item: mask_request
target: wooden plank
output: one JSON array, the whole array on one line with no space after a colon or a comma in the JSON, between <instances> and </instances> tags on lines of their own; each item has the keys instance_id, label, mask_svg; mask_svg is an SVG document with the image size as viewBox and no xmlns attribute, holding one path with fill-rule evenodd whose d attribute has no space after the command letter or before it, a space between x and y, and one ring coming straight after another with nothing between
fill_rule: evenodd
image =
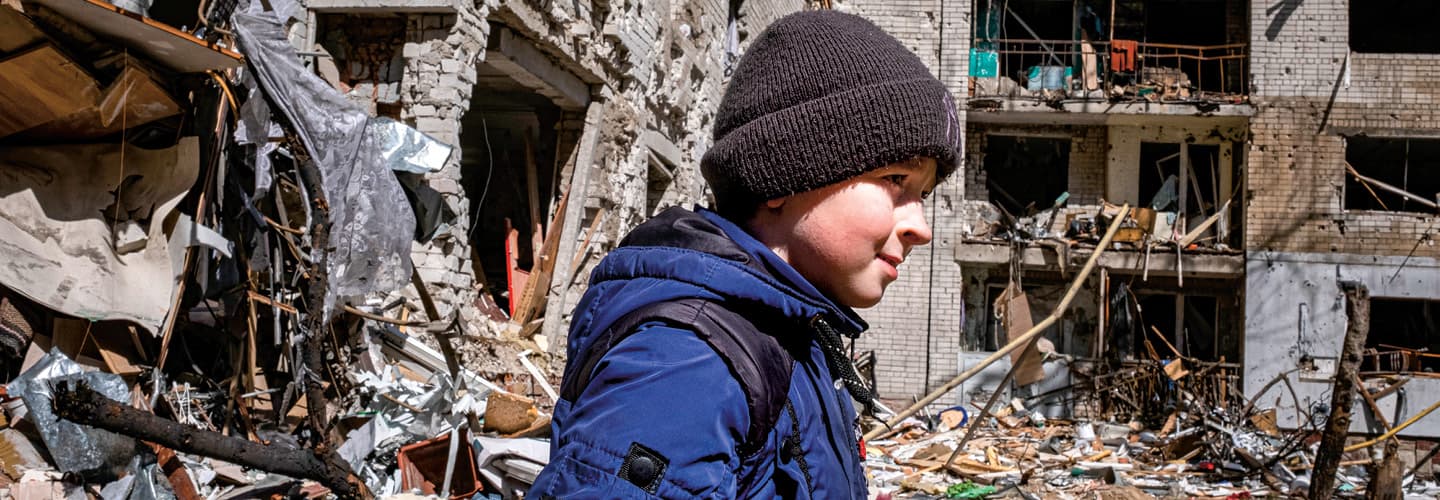
<instances>
[{"instance_id":1,"label":"wooden plank","mask_svg":"<svg viewBox=\"0 0 1440 500\"><path fill-rule=\"evenodd\" d=\"M541 245L543 241L544 228L541 227L541 214L538 183L538 173L532 145L529 139L529 129L521 133L524 153L526 189L530 225L533 229L532 234L532 251L535 255L539 255Z\"/></svg>"},{"instance_id":2,"label":"wooden plank","mask_svg":"<svg viewBox=\"0 0 1440 500\"><path fill-rule=\"evenodd\" d=\"M0 138L5 136L82 111L96 105L101 94L98 84L86 71L51 45L45 44L19 54L0 62L0 114Z\"/></svg>"},{"instance_id":3,"label":"wooden plank","mask_svg":"<svg viewBox=\"0 0 1440 500\"><path fill-rule=\"evenodd\" d=\"M593 237L606 214L606 210L603 206L597 213L592 221L591 225L587 228L583 241L572 258L567 276L569 280L562 287L568 287L573 281L575 276L584 260Z\"/></svg>"},{"instance_id":4,"label":"wooden plank","mask_svg":"<svg viewBox=\"0 0 1440 500\"><path fill-rule=\"evenodd\" d=\"M520 295L526 290L530 273L518 268L518 231L511 224L507 217L505 220L507 235L505 246L506 256L507 287L509 307L509 312L512 318L516 315L521 301Z\"/></svg>"},{"instance_id":5,"label":"wooden plank","mask_svg":"<svg viewBox=\"0 0 1440 500\"><path fill-rule=\"evenodd\" d=\"M144 369L133 362L141 357L130 340L131 330L135 329L133 325L111 322L99 324L91 339L99 353L102 361L106 366L108 372L127 377L139 375Z\"/></svg>"},{"instance_id":6,"label":"wooden plank","mask_svg":"<svg viewBox=\"0 0 1440 500\"><path fill-rule=\"evenodd\" d=\"M530 276L529 286L525 288L520 305L512 319L518 325L526 326L544 310L554 266L554 261L557 256L559 239L564 222L561 218L566 211L569 199L568 189L562 196L558 204L548 232L542 245L534 251L535 261Z\"/></svg>"},{"instance_id":7,"label":"wooden plank","mask_svg":"<svg viewBox=\"0 0 1440 500\"><path fill-rule=\"evenodd\" d=\"M179 114L182 110L180 106L158 82L156 77L139 62L132 59L124 63L124 70L104 91L96 103L80 111L26 130L16 137L52 140L56 138L81 139L94 139Z\"/></svg>"},{"instance_id":8,"label":"wooden plank","mask_svg":"<svg viewBox=\"0 0 1440 500\"><path fill-rule=\"evenodd\" d=\"M101 0L34 0L38 4L47 7L100 36L114 40L125 46L138 50L150 59L183 73L202 72L207 70L235 68L241 65L242 57L239 53L202 40L163 23L132 13Z\"/></svg>"},{"instance_id":9,"label":"wooden plank","mask_svg":"<svg viewBox=\"0 0 1440 500\"><path fill-rule=\"evenodd\" d=\"M13 8L0 8L0 52L6 53L18 51L43 40L44 36L29 18Z\"/></svg>"}]
</instances>

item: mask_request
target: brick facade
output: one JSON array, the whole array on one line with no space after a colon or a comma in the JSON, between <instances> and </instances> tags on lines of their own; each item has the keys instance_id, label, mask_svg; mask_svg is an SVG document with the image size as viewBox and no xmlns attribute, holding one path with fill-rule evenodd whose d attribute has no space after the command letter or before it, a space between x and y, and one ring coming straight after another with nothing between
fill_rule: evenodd
<instances>
[{"instance_id":1,"label":"brick facade","mask_svg":"<svg viewBox=\"0 0 1440 500\"><path fill-rule=\"evenodd\" d=\"M875 374L881 398L903 400L942 384L957 373L964 310L961 268L951 257L963 230L966 194L963 181L969 166L963 161L949 180L937 187L926 207L934 236L931 245L914 249L901 270L901 278L890 285L880 305L860 313L871 325L871 330L857 341L857 351L875 350L877 357ZM893 35L918 55L947 86L958 101L966 92L968 65L970 4L966 2L945 2L934 0L882 1L836 1L833 8L864 16ZM963 108L959 117L964 124Z\"/></svg>"}]
</instances>

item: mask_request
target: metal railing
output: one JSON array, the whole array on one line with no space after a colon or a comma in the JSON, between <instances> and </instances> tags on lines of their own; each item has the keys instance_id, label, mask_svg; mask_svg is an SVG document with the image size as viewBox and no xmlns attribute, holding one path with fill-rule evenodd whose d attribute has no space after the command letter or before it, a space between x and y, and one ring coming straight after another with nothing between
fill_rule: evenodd
<instances>
[{"instance_id":1,"label":"metal railing","mask_svg":"<svg viewBox=\"0 0 1440 500\"><path fill-rule=\"evenodd\" d=\"M1241 102L1245 101L1248 64L1248 44L1241 43L1207 46L1141 42L1015 39L975 40L970 75L978 78L970 97L1013 97L1022 95L1039 96L1038 91L1047 91L1046 97L1086 100L1123 100L1178 101L1211 100ZM1086 88L1087 72L1093 63L1094 87ZM999 83L1007 78L1016 85ZM1065 75L1062 79L1055 73L1062 70ZM999 78L994 81L986 81L991 75Z\"/></svg>"}]
</instances>

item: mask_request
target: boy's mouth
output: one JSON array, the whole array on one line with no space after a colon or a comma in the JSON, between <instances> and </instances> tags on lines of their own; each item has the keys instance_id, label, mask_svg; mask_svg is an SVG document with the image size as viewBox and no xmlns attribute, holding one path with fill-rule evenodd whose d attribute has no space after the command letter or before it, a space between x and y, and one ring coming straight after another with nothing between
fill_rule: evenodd
<instances>
[{"instance_id":1,"label":"boy's mouth","mask_svg":"<svg viewBox=\"0 0 1440 500\"><path fill-rule=\"evenodd\" d=\"M903 257L898 257L881 254L876 257L890 266L891 279L898 278L898 267L903 261Z\"/></svg>"}]
</instances>

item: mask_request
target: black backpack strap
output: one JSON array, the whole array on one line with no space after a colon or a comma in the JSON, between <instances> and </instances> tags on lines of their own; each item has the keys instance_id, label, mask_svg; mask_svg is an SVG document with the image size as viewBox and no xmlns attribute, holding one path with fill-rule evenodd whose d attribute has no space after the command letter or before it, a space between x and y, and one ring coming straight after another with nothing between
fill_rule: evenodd
<instances>
[{"instance_id":1,"label":"black backpack strap","mask_svg":"<svg viewBox=\"0 0 1440 500\"><path fill-rule=\"evenodd\" d=\"M657 322L693 332L719 354L744 391L749 411L750 427L738 451L743 458L761 449L786 406L795 359L776 337L760 331L751 320L712 301L696 298L689 298L649 304L629 313L612 323L591 345L580 358L569 360L577 368L562 382L561 398L573 403L578 399L592 378L595 367L613 347L632 334L641 324Z\"/></svg>"}]
</instances>

